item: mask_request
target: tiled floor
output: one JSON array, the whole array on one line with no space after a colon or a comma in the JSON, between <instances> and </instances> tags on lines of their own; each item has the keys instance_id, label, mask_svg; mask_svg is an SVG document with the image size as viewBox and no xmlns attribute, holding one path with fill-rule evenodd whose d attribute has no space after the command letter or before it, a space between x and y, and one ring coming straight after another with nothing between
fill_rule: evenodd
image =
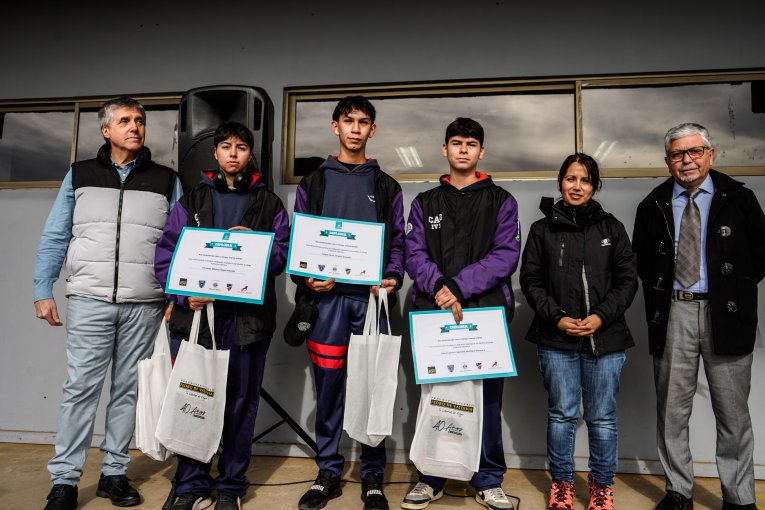
<instances>
[{"instance_id":1,"label":"tiled floor","mask_svg":"<svg viewBox=\"0 0 765 510\"><path fill-rule=\"evenodd\" d=\"M0 443L0 508L16 510L42 509L49 487L49 477L45 466L53 451L53 446ZM315 476L316 469L312 459L254 456L247 475L253 484L243 502L243 509L297 509L297 502ZM128 473L145 500L139 508L159 510L167 497L174 468L174 461L156 462L132 450L134 458ZM647 475L618 475L614 486L616 507L620 510L651 510L663 494L663 477ZM507 471L503 487L508 494L514 497L517 510L543 510L549 483L548 473L540 470L512 470ZM114 509L109 501L95 496L102 454L96 449L92 448L79 489L79 508L85 510ZM392 464L386 474L385 492L392 508L396 509L416 477L411 465ZM343 495L328 504L327 510L362 510L357 465L350 463L344 477ZM698 478L694 501L696 510L719 510L721 506L719 482L716 478ZM429 510L452 509L478 510L483 508L470 497L448 495L429 506ZM586 473L577 473L575 484L577 491L577 509L585 509L587 502ZM765 510L765 481L757 481L758 507ZM447 491L459 493L465 486L456 485Z\"/></svg>"}]
</instances>

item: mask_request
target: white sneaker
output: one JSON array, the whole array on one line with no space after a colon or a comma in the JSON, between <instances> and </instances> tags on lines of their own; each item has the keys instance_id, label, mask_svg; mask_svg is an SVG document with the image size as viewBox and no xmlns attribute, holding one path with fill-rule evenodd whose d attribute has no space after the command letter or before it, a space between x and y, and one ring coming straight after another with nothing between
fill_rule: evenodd
<instances>
[{"instance_id":1,"label":"white sneaker","mask_svg":"<svg viewBox=\"0 0 765 510\"><path fill-rule=\"evenodd\" d=\"M418 482L415 486L405 497L401 504L401 508L408 510L418 510L426 508L430 502L440 499L443 495L443 490L435 494L432 487L422 482Z\"/></svg>"},{"instance_id":2,"label":"white sneaker","mask_svg":"<svg viewBox=\"0 0 765 510\"><path fill-rule=\"evenodd\" d=\"M480 504L492 510L514 510L514 506L509 500L503 491L501 487L498 487L476 492L475 500Z\"/></svg>"},{"instance_id":3,"label":"white sneaker","mask_svg":"<svg viewBox=\"0 0 765 510\"><path fill-rule=\"evenodd\" d=\"M211 506L212 502L211 498L207 497L199 497L190 493L183 494L180 494L170 510L202 510Z\"/></svg>"}]
</instances>

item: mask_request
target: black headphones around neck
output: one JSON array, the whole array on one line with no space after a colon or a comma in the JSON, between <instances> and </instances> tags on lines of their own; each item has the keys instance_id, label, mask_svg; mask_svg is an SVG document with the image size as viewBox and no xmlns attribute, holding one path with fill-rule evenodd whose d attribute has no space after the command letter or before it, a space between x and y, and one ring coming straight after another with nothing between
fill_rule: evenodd
<instances>
[{"instance_id":1,"label":"black headphones around neck","mask_svg":"<svg viewBox=\"0 0 765 510\"><path fill-rule=\"evenodd\" d=\"M253 175L257 170L257 162L253 155L251 158L245 169L233 177L233 187L238 192L243 192L249 189L252 183ZM226 176L221 169L217 169L212 172L212 181L216 189L222 192L228 191L229 187L227 181Z\"/></svg>"},{"instance_id":2,"label":"black headphones around neck","mask_svg":"<svg viewBox=\"0 0 765 510\"><path fill-rule=\"evenodd\" d=\"M248 165L248 168L234 176L233 181L233 186L236 191L243 192L247 190L251 184L253 173L252 169ZM212 171L212 181L216 189L222 192L228 191L229 188L226 177L223 171L219 169Z\"/></svg>"}]
</instances>

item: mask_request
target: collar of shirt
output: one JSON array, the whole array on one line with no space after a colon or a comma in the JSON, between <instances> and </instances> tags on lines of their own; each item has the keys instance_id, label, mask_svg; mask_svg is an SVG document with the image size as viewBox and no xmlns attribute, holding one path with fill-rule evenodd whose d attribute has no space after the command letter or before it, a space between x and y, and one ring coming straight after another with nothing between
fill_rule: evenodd
<instances>
[{"instance_id":1,"label":"collar of shirt","mask_svg":"<svg viewBox=\"0 0 765 510\"><path fill-rule=\"evenodd\" d=\"M710 175L707 175L705 179L699 187L700 191L712 195L714 192L714 186ZM678 199L678 197L684 193L686 188L683 188L676 180L674 183L672 195L672 200Z\"/></svg>"},{"instance_id":2,"label":"collar of shirt","mask_svg":"<svg viewBox=\"0 0 765 510\"><path fill-rule=\"evenodd\" d=\"M135 159L122 166L120 166L117 162L112 161L113 166L118 172L123 183L129 174L135 166L136 161Z\"/></svg>"}]
</instances>

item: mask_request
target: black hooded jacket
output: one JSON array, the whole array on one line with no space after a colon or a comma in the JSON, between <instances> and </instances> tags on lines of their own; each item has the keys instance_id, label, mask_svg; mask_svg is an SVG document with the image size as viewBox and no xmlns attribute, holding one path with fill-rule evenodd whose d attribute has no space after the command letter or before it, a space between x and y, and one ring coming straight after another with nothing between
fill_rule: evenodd
<instances>
[{"instance_id":1,"label":"black hooded jacket","mask_svg":"<svg viewBox=\"0 0 765 510\"><path fill-rule=\"evenodd\" d=\"M634 342L625 320L624 313L632 302L638 287L635 258L624 226L612 215L604 211L598 202L592 200L585 206L575 208L566 206L560 201L554 204L552 198L542 198L540 210L546 215L531 226L523 253L520 277L522 292L536 314L525 339L544 346L569 350L582 349L582 343L596 355L623 350L633 346ZM558 321L565 316L580 319L596 313L604 322L591 338L571 336L557 328Z\"/></svg>"}]
</instances>

